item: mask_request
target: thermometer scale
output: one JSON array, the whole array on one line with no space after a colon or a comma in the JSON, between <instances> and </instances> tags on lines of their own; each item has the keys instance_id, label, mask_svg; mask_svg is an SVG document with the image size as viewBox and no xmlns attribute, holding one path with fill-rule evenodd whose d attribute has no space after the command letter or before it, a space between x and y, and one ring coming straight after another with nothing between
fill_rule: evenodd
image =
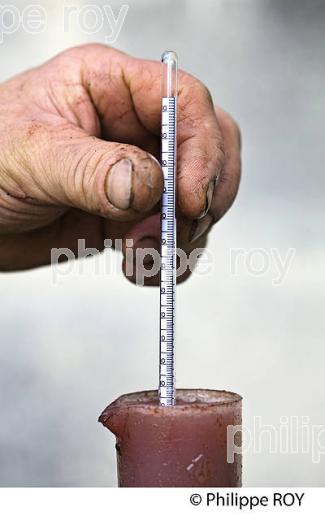
<instances>
[{"instance_id":1,"label":"thermometer scale","mask_svg":"<svg viewBox=\"0 0 325 520\"><path fill-rule=\"evenodd\" d=\"M162 406L171 406L175 404L175 300L176 278L176 229L175 206L176 165L177 151L177 54L171 51L165 51L162 56L162 106L161 129L161 162L164 178L164 185L161 209L161 257L160 280L160 358L159 381L159 401Z\"/></svg>"}]
</instances>

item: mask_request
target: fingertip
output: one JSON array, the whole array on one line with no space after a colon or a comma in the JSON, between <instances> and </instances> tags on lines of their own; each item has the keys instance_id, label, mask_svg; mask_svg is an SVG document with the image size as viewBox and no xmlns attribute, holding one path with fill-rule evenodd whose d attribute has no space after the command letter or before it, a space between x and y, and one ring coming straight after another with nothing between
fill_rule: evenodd
<instances>
[{"instance_id":1,"label":"fingertip","mask_svg":"<svg viewBox=\"0 0 325 520\"><path fill-rule=\"evenodd\" d=\"M160 198L163 190L163 174L160 164L155 157L137 147L128 145L123 147L123 154L118 154L114 163L109 166L104 181L104 189L107 201L110 207L110 212L118 219L124 219L130 217L134 218L137 214L146 212L150 210L156 205Z\"/></svg>"},{"instance_id":2,"label":"fingertip","mask_svg":"<svg viewBox=\"0 0 325 520\"><path fill-rule=\"evenodd\" d=\"M212 202L214 191L219 177L217 173L212 174L207 171L206 167L201 160L197 160L196 162L188 165L178 182L178 206L181 214L190 219L202 219L208 212ZM199 176L198 172L202 172Z\"/></svg>"}]
</instances>

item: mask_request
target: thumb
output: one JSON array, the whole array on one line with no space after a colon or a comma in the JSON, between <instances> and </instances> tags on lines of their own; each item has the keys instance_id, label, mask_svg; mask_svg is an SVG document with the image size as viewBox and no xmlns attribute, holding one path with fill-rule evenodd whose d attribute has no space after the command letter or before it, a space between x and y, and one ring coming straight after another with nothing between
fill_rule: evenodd
<instances>
[{"instance_id":1,"label":"thumb","mask_svg":"<svg viewBox=\"0 0 325 520\"><path fill-rule=\"evenodd\" d=\"M36 184L44 187L44 192L50 196L53 203L61 205L79 208L85 211L118 220L126 221L138 218L139 214L147 212L159 201L163 188L163 176L160 164L152 155L133 145L110 142L79 133L63 139L62 134L51 140L51 150L47 155L45 147L42 152L43 166L46 170L47 175L39 175L39 167L34 169L38 178Z\"/></svg>"}]
</instances>

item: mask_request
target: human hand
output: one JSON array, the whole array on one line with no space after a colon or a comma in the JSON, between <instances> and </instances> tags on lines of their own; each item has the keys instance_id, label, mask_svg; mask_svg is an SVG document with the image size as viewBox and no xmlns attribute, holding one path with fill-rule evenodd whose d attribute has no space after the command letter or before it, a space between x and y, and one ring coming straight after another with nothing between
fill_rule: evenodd
<instances>
[{"instance_id":1,"label":"human hand","mask_svg":"<svg viewBox=\"0 0 325 520\"><path fill-rule=\"evenodd\" d=\"M159 202L163 187L161 167L153 157L160 158L161 65L157 62L136 59L106 46L92 44L68 50L42 65L0 84L0 270L7 271L31 268L51 263L51 248L68 248L76 254L78 250L78 239L85 239L86 246L103 250L105 238L133 239L134 247L160 247ZM205 86L191 75L180 71L178 109L178 157L177 190L178 246L188 252L205 244L207 235L213 224L223 216L235 199L240 177L240 135L236 123L221 109L214 109L211 97Z\"/></svg>"}]
</instances>

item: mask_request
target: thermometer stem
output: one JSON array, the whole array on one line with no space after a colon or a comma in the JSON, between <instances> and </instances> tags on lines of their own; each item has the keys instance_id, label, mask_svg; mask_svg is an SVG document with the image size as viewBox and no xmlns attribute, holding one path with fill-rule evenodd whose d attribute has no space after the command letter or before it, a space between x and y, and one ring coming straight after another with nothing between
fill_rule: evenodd
<instances>
[{"instance_id":1,"label":"thermometer stem","mask_svg":"<svg viewBox=\"0 0 325 520\"><path fill-rule=\"evenodd\" d=\"M170 406L175 405L175 300L176 278L176 234L175 201L176 175L177 131L177 55L171 51L165 51L162 56L162 106L161 129L161 160L164 179L164 186L161 209L161 257L160 280L160 354L159 377L159 400L161 405Z\"/></svg>"}]
</instances>

